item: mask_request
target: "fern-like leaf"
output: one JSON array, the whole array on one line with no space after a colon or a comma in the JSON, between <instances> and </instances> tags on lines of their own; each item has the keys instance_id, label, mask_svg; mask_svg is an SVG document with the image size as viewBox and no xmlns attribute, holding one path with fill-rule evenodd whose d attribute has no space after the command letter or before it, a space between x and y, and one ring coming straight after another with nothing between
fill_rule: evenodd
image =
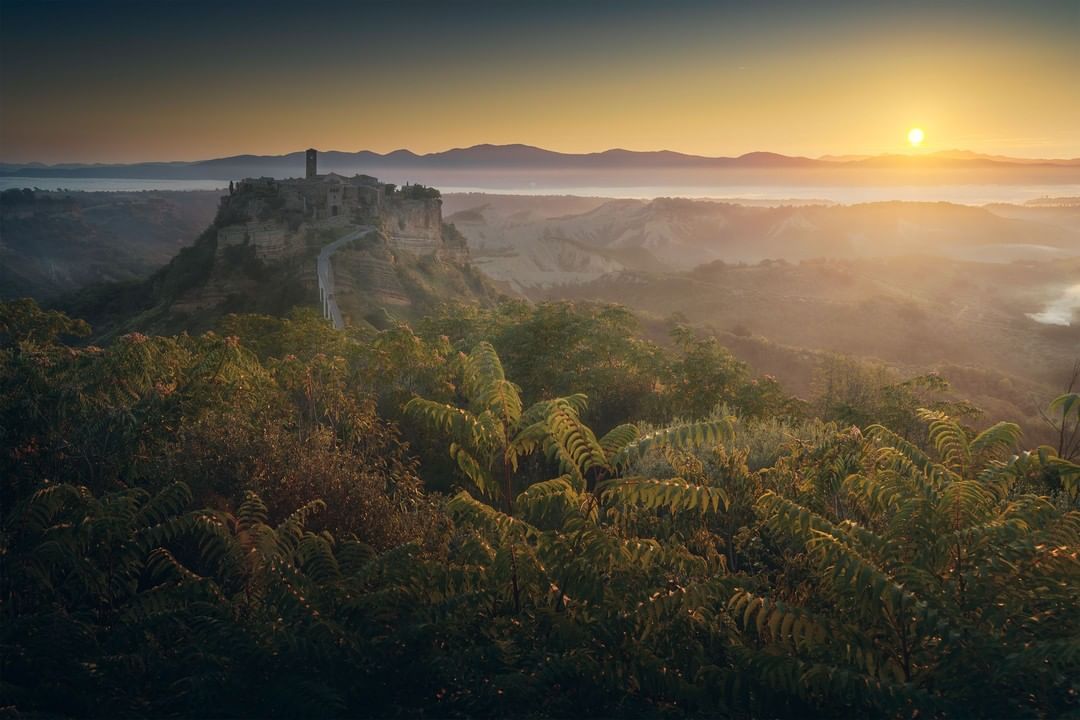
<instances>
[{"instance_id":1,"label":"fern-like leaf","mask_svg":"<svg viewBox=\"0 0 1080 720\"><path fill-rule=\"evenodd\" d=\"M683 448L698 446L719 445L732 440L734 418L728 417L719 420L686 424L661 429L638 438L615 453L610 462L614 467L623 468L642 457L652 449L664 446Z\"/></svg>"},{"instance_id":2,"label":"fern-like leaf","mask_svg":"<svg viewBox=\"0 0 1080 720\"><path fill-rule=\"evenodd\" d=\"M421 398L413 398L404 406L406 414L421 421L430 429L445 433L458 443L465 443L474 446L490 442L490 428L471 412L446 404Z\"/></svg>"},{"instance_id":3,"label":"fern-like leaf","mask_svg":"<svg viewBox=\"0 0 1080 720\"><path fill-rule=\"evenodd\" d=\"M1006 422L999 422L976 435L970 443L970 450L973 455L978 455L988 458L998 458L1010 452L1019 442L1022 436L1022 432L1018 424Z\"/></svg>"},{"instance_id":4,"label":"fern-like leaf","mask_svg":"<svg viewBox=\"0 0 1080 720\"><path fill-rule=\"evenodd\" d=\"M478 344L467 357L464 364L464 392L472 404L474 412L479 413L488 410L501 419L505 425L512 425L519 420L522 410L522 405L518 388L506 379L503 367L497 353L491 344L485 341Z\"/></svg>"},{"instance_id":5,"label":"fern-like leaf","mask_svg":"<svg viewBox=\"0 0 1080 720\"><path fill-rule=\"evenodd\" d=\"M615 455L632 443L636 441L640 436L640 431L636 425L632 424L622 424L613 428L598 441L603 450L606 460L610 464Z\"/></svg>"},{"instance_id":6,"label":"fern-like leaf","mask_svg":"<svg viewBox=\"0 0 1080 720\"><path fill-rule=\"evenodd\" d=\"M728 507L730 501L725 491L719 487L692 484L680 478L663 480L642 478L626 478L604 482L602 486L602 496L607 502L617 504L640 505L648 509L666 509L673 512L682 511L717 512Z\"/></svg>"}]
</instances>

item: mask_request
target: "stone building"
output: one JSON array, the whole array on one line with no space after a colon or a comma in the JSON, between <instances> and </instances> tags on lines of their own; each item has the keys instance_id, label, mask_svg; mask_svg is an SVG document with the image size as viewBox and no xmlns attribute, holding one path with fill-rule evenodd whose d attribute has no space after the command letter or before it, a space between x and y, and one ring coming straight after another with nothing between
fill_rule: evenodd
<instances>
[{"instance_id":1,"label":"stone building","mask_svg":"<svg viewBox=\"0 0 1080 720\"><path fill-rule=\"evenodd\" d=\"M340 217L345 221L359 222L378 217L383 201L384 189L377 179L366 175L358 175L348 178L332 172L312 179L283 181L284 192L301 198L305 214L316 222Z\"/></svg>"},{"instance_id":2,"label":"stone building","mask_svg":"<svg viewBox=\"0 0 1080 720\"><path fill-rule=\"evenodd\" d=\"M297 237L310 229L356 225L373 225L384 233L390 246L416 254L440 254L454 259L461 253L445 248L442 225L441 198L436 190L419 185L395 186L363 173L348 177L335 173L317 174L317 150L309 149L306 153L306 177L279 181L272 178L245 179L230 188L230 194L222 199L222 210L235 220L219 231L219 248L246 243L254 244L258 258L270 260L301 251L305 244Z\"/></svg>"}]
</instances>

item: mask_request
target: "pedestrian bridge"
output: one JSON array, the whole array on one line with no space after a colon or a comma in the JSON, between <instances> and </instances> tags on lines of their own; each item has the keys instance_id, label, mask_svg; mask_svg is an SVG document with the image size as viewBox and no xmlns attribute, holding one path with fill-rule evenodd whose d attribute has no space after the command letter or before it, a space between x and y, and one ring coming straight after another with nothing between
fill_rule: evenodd
<instances>
[{"instance_id":1,"label":"pedestrian bridge","mask_svg":"<svg viewBox=\"0 0 1080 720\"><path fill-rule=\"evenodd\" d=\"M354 231L322 248L317 259L317 275L323 316L330 321L335 329L344 329L344 320L335 297L334 275L331 260L332 256L341 248L373 231L373 226L361 226Z\"/></svg>"}]
</instances>

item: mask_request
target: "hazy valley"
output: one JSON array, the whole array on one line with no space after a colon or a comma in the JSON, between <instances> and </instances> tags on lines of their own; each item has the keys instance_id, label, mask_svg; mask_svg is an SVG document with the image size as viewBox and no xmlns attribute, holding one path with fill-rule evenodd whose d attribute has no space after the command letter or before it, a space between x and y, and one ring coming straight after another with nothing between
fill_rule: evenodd
<instances>
[{"instance_id":1,"label":"hazy valley","mask_svg":"<svg viewBox=\"0 0 1080 720\"><path fill-rule=\"evenodd\" d=\"M416 321L446 302L496 302L500 294L540 301L571 300L622 304L640 314L652 338L664 343L674 318L711 332L756 370L779 377L790 392L810 398L829 352L886 364L903 376L937 371L985 412L981 425L1002 418L1019 419L1037 438L1043 430L1038 411L1067 374L1080 346L1074 292L1080 273L1080 203L1065 200L983 206L898 202L859 204L775 202L744 203L668 198L621 200L599 197L449 193L442 197L442 216L469 247L468 270L403 254L372 240L353 243L337 258L338 300L349 322L386 327L397 320ZM283 313L316 293L312 250L286 262L243 261L213 249L218 231L212 228L184 256L157 270L214 219L222 192L57 193L8 191L3 208L5 293L56 302L111 335L133 329L166 331L210 329L227 312ZM349 230L324 230L301 241L312 248ZM122 293L106 283L126 280Z\"/></svg>"},{"instance_id":2,"label":"hazy valley","mask_svg":"<svg viewBox=\"0 0 1080 720\"><path fill-rule=\"evenodd\" d=\"M508 282L519 290L578 282L622 270L685 270L717 260L732 263L756 263L770 258L792 261L823 257L846 258L922 255L996 262L1080 257L1080 202L1064 207L997 205L983 208L943 203L901 203L753 206L724 202L662 198L651 200L606 200L598 198L534 198L450 194L445 201L448 222L453 222L469 241L476 262L492 277Z\"/></svg>"},{"instance_id":3,"label":"hazy valley","mask_svg":"<svg viewBox=\"0 0 1080 720\"><path fill-rule=\"evenodd\" d=\"M0 300L28 296L47 301L97 282L138 280L146 277L172 259L181 248L189 245L212 221L220 199L221 192L186 192L154 191L124 193L110 192L51 192L12 189L0 192Z\"/></svg>"}]
</instances>

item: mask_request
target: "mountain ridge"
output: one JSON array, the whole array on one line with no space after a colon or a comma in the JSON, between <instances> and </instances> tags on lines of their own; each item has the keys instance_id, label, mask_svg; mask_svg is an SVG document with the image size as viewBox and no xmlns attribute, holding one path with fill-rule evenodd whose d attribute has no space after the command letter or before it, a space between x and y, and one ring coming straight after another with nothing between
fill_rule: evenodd
<instances>
[{"instance_id":1,"label":"mountain ridge","mask_svg":"<svg viewBox=\"0 0 1080 720\"><path fill-rule=\"evenodd\" d=\"M404 148L382 153L369 150L351 152L338 150L320 151L320 165L326 170L337 171L352 169L445 170L599 171L624 170L823 169L926 169L930 170L997 169L1080 169L1080 159L1030 159L977 153L964 150L950 150L920 154L896 154L829 156L814 158L763 151L755 151L736 156L703 156L664 150L642 151L615 148L587 153L564 153L524 144L481 144L422 154ZM134 163L55 164L29 163L0 163L0 172L18 177L80 177L168 179L235 179L245 173L278 176L283 172L298 173L303 166L304 150L278 155L241 154L195 161L154 161Z\"/></svg>"}]
</instances>

